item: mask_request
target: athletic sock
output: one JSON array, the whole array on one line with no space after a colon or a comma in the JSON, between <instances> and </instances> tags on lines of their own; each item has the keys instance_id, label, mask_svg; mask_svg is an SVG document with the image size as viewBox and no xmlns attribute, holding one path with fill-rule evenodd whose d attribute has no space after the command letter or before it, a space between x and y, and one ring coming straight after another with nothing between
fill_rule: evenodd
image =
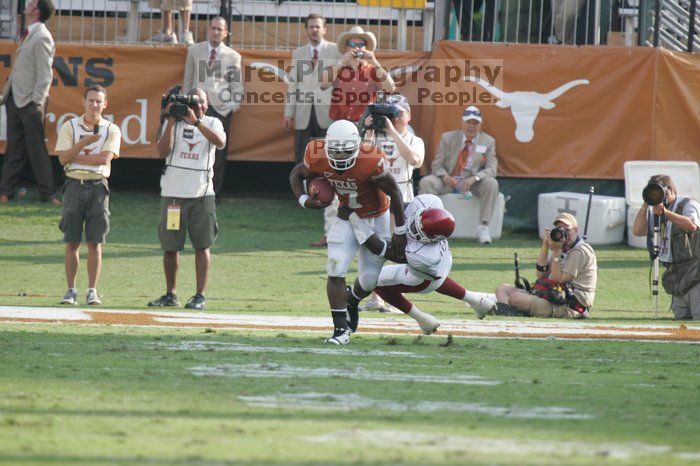
<instances>
[{"instance_id":1,"label":"athletic sock","mask_svg":"<svg viewBox=\"0 0 700 466\"><path fill-rule=\"evenodd\" d=\"M337 329L344 329L348 327L347 320L347 309L331 309L332 316L334 327Z\"/></svg>"},{"instance_id":2,"label":"athletic sock","mask_svg":"<svg viewBox=\"0 0 700 466\"><path fill-rule=\"evenodd\" d=\"M459 300L461 300L465 297L466 290L465 288L450 278L448 276L443 283L436 291L441 294L449 296Z\"/></svg>"},{"instance_id":3,"label":"athletic sock","mask_svg":"<svg viewBox=\"0 0 700 466\"><path fill-rule=\"evenodd\" d=\"M424 318L425 318L426 314L419 309L414 305L413 304L410 310L407 314L408 315L414 319L414 320L419 321Z\"/></svg>"}]
</instances>

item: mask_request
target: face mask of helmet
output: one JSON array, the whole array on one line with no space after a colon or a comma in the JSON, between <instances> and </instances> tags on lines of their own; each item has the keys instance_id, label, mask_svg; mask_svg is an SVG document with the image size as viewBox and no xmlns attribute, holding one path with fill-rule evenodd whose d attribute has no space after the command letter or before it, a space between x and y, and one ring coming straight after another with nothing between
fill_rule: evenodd
<instances>
[{"instance_id":1,"label":"face mask of helmet","mask_svg":"<svg viewBox=\"0 0 700 466\"><path fill-rule=\"evenodd\" d=\"M417 212L408 226L407 232L410 237L415 240L426 243L438 242L448 238L453 233L455 226L454 217L444 209L431 208L421 210Z\"/></svg>"},{"instance_id":2,"label":"face mask of helmet","mask_svg":"<svg viewBox=\"0 0 700 466\"><path fill-rule=\"evenodd\" d=\"M358 155L358 147L348 149L346 148L338 148L326 147L326 151L329 159L329 163L335 170L346 170L354 166Z\"/></svg>"}]
</instances>

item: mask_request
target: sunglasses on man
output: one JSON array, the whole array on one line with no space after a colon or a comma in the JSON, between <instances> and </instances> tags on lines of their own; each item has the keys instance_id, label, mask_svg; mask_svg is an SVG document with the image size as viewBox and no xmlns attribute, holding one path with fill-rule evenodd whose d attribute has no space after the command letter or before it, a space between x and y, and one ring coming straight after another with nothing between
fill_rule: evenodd
<instances>
[{"instance_id":1,"label":"sunglasses on man","mask_svg":"<svg viewBox=\"0 0 700 466\"><path fill-rule=\"evenodd\" d=\"M350 48L361 48L366 46L366 43L363 41L357 41L359 42L352 41L348 41L347 44Z\"/></svg>"}]
</instances>

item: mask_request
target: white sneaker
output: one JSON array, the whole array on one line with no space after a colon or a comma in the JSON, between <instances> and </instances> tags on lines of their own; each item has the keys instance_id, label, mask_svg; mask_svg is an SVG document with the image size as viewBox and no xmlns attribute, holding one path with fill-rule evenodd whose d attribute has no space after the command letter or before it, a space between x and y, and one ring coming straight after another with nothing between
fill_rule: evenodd
<instances>
[{"instance_id":1,"label":"white sneaker","mask_svg":"<svg viewBox=\"0 0 700 466\"><path fill-rule=\"evenodd\" d=\"M155 42L168 43L176 44L177 42L177 36L174 32L169 34L162 32L156 35L150 39L151 42Z\"/></svg>"},{"instance_id":2,"label":"white sneaker","mask_svg":"<svg viewBox=\"0 0 700 466\"><path fill-rule=\"evenodd\" d=\"M497 306L495 302L488 298L483 297L477 306L474 306L475 311L477 319L482 319L488 314L495 310Z\"/></svg>"},{"instance_id":3,"label":"white sneaker","mask_svg":"<svg viewBox=\"0 0 700 466\"><path fill-rule=\"evenodd\" d=\"M100 300L96 290L90 289L87 292L86 299L86 303L89 305L98 305L102 304L101 300Z\"/></svg>"},{"instance_id":4,"label":"white sneaker","mask_svg":"<svg viewBox=\"0 0 700 466\"><path fill-rule=\"evenodd\" d=\"M180 42L181 44L194 45L195 41L194 43L193 35L191 31L186 31L182 37L181 36Z\"/></svg>"},{"instance_id":5,"label":"white sneaker","mask_svg":"<svg viewBox=\"0 0 700 466\"><path fill-rule=\"evenodd\" d=\"M70 289L68 289L63 298L60 302L59 304L66 305L76 305L77 303L77 292L73 291Z\"/></svg>"},{"instance_id":6,"label":"white sneaker","mask_svg":"<svg viewBox=\"0 0 700 466\"><path fill-rule=\"evenodd\" d=\"M347 345L350 341L350 331L347 327L343 329L335 328L333 336L325 340L326 343L337 345Z\"/></svg>"},{"instance_id":7,"label":"white sneaker","mask_svg":"<svg viewBox=\"0 0 700 466\"><path fill-rule=\"evenodd\" d=\"M493 241L490 236L489 227L482 224L477 227L476 232L477 239L480 244L489 244Z\"/></svg>"}]
</instances>

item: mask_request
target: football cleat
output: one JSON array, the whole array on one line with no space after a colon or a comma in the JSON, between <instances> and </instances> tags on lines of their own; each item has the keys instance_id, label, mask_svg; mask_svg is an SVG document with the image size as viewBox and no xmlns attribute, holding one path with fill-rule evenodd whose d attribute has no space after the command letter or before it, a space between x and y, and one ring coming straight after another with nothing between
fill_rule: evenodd
<instances>
[{"instance_id":1,"label":"football cleat","mask_svg":"<svg viewBox=\"0 0 700 466\"><path fill-rule=\"evenodd\" d=\"M417 321L420 327L424 334L429 335L435 333L441 325L439 321L431 315L424 312Z\"/></svg>"},{"instance_id":2,"label":"football cleat","mask_svg":"<svg viewBox=\"0 0 700 466\"><path fill-rule=\"evenodd\" d=\"M495 314L497 307L497 303L488 298L482 297L478 305L474 306L475 311L477 319L483 319L486 315L491 314Z\"/></svg>"},{"instance_id":3,"label":"football cleat","mask_svg":"<svg viewBox=\"0 0 700 466\"><path fill-rule=\"evenodd\" d=\"M350 328L335 328L333 335L324 342L336 345L347 345L350 341Z\"/></svg>"},{"instance_id":4,"label":"football cleat","mask_svg":"<svg viewBox=\"0 0 700 466\"><path fill-rule=\"evenodd\" d=\"M358 327L359 323L359 317L358 304L354 298L351 293L351 288L347 286L347 292L348 296L346 309L347 317L347 322L351 333L355 333Z\"/></svg>"}]
</instances>

